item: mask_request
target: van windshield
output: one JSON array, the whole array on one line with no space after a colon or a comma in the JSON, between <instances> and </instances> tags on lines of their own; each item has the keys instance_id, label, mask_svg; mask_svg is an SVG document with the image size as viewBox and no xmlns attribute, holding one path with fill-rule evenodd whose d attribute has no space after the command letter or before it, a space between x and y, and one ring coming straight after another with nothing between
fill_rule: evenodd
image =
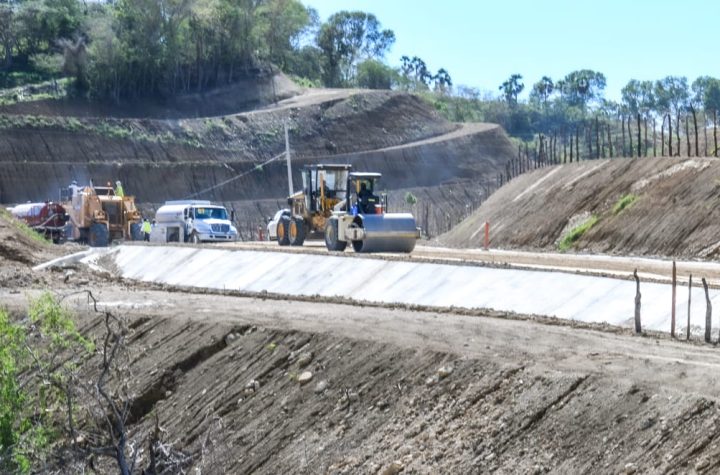
<instances>
[{"instance_id":1,"label":"van windshield","mask_svg":"<svg viewBox=\"0 0 720 475\"><path fill-rule=\"evenodd\" d=\"M195 219L212 219L227 220L227 211L223 208L211 208L195 208Z\"/></svg>"}]
</instances>

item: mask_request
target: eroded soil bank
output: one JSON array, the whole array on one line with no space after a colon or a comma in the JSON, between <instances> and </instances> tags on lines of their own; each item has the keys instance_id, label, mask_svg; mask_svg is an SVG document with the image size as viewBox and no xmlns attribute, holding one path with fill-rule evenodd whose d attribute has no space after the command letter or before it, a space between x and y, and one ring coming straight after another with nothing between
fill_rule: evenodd
<instances>
[{"instance_id":1,"label":"eroded soil bank","mask_svg":"<svg viewBox=\"0 0 720 475\"><path fill-rule=\"evenodd\" d=\"M557 473L622 472L713 473L720 464L718 438L720 382L707 376L720 369L720 353L712 347L559 326L493 317L478 317L355 306L144 290L119 284L94 286L101 307L128 318L133 402L131 438L142 441L154 428L154 413L158 415L166 440L192 457L193 465L206 473L394 473L401 466L409 473ZM66 300L81 318L83 331L98 338L103 325L83 297ZM22 307L24 295L2 293L3 301L12 308ZM63 274L46 277L60 280Z\"/></svg>"},{"instance_id":2,"label":"eroded soil bank","mask_svg":"<svg viewBox=\"0 0 720 475\"><path fill-rule=\"evenodd\" d=\"M598 220L571 245L570 250L628 255L655 255L681 257L716 258L720 249L720 212L716 206L720 195L720 162L711 158L655 158L627 159L622 158L611 160L594 160L545 168L521 175L496 192L470 217L440 239L450 247L479 247L482 236L481 229L484 222L489 220L492 246L503 248L557 250L559 242L571 231L594 215Z\"/></svg>"}]
</instances>

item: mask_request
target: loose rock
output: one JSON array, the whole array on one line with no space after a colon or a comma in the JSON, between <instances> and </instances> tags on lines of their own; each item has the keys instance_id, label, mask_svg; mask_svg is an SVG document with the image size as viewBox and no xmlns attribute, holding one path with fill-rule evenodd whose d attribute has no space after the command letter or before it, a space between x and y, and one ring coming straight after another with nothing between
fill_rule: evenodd
<instances>
[{"instance_id":1,"label":"loose rock","mask_svg":"<svg viewBox=\"0 0 720 475\"><path fill-rule=\"evenodd\" d=\"M312 380L313 376L311 372L309 371L304 371L298 378L298 382L302 385L306 384Z\"/></svg>"},{"instance_id":2,"label":"loose rock","mask_svg":"<svg viewBox=\"0 0 720 475\"><path fill-rule=\"evenodd\" d=\"M404 465L399 461L394 461L387 467L383 470L382 475L395 475L399 473L404 470Z\"/></svg>"},{"instance_id":3,"label":"loose rock","mask_svg":"<svg viewBox=\"0 0 720 475\"><path fill-rule=\"evenodd\" d=\"M312 361L314 356L312 352L307 352L303 353L299 356L297 361L300 368L303 368L309 365Z\"/></svg>"},{"instance_id":4,"label":"loose rock","mask_svg":"<svg viewBox=\"0 0 720 475\"><path fill-rule=\"evenodd\" d=\"M453 367L449 366L445 366L440 368L439 368L436 373L439 378L443 379L449 376L453 371Z\"/></svg>"},{"instance_id":5,"label":"loose rock","mask_svg":"<svg viewBox=\"0 0 720 475\"><path fill-rule=\"evenodd\" d=\"M318 394L322 393L326 390L328 385L327 381L322 380L318 382L314 390L315 393Z\"/></svg>"},{"instance_id":6,"label":"loose rock","mask_svg":"<svg viewBox=\"0 0 720 475\"><path fill-rule=\"evenodd\" d=\"M246 385L244 391L247 394L251 394L257 391L260 387L260 383L256 380L250 380Z\"/></svg>"}]
</instances>

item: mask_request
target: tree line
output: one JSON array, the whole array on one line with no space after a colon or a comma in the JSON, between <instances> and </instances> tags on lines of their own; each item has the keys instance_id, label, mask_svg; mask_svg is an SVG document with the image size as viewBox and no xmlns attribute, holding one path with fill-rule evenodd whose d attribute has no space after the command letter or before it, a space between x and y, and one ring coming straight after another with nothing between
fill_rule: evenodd
<instances>
[{"instance_id":1,"label":"tree line","mask_svg":"<svg viewBox=\"0 0 720 475\"><path fill-rule=\"evenodd\" d=\"M513 137L537 142L538 153L564 148L569 159L624 155L718 155L717 116L720 105L720 79L703 75L691 83L684 77L670 76L654 81L630 80L622 90L621 101L605 99L606 78L602 72L585 69L573 71L558 79L544 76L529 87L528 99L520 99L526 88L522 74L512 74L498 88L498 93L481 95L477 89L454 85L448 70L441 68L434 72L420 56L402 55L399 66L389 66L384 58L397 39L393 30L384 28L376 15L360 11L339 11L322 23L316 11L297 0L112 0L88 2L83 0L0 0L0 87L64 76L73 77L73 93L97 99L119 101L197 92L280 69L305 86L396 89L420 93L450 120L499 122ZM712 144L708 136L708 123L712 123Z\"/></svg>"},{"instance_id":2,"label":"tree line","mask_svg":"<svg viewBox=\"0 0 720 475\"><path fill-rule=\"evenodd\" d=\"M717 129L717 117L720 106L720 79L703 75L690 83L686 77L669 76L653 81L643 81L632 79L623 87L620 101L608 100L603 96L607 81L603 73L591 70L576 70L557 80L545 76L531 86L527 101L518 98L525 89L522 74L513 74L498 87L499 94L481 97L477 90L459 87L449 96L431 98L437 107L449 118L456 121L475 120L499 123L511 134L531 143L531 155L550 162L617 156L718 156Z\"/></svg>"},{"instance_id":3,"label":"tree line","mask_svg":"<svg viewBox=\"0 0 720 475\"><path fill-rule=\"evenodd\" d=\"M164 97L205 90L279 68L303 84L312 86L386 88L439 84L446 88L452 83L446 70L431 74L422 60L416 57L404 59L403 68L390 68L383 59L395 41L394 31L384 28L374 15L360 11L339 11L321 23L316 11L297 0L109 0L102 2L88 2L81 0L0 0L0 88L64 76L73 77L74 93L116 101L154 96Z\"/></svg>"}]
</instances>

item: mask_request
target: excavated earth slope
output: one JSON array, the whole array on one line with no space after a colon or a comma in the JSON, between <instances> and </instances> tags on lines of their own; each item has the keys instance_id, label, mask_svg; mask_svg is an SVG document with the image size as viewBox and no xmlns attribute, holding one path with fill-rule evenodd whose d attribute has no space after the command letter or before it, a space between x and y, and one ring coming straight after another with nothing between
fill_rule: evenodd
<instances>
[{"instance_id":1,"label":"excavated earth slope","mask_svg":"<svg viewBox=\"0 0 720 475\"><path fill-rule=\"evenodd\" d=\"M17 227L0 225L0 241L9 251L0 258L0 270L12 269L20 277L0 284L0 303L18 318L26 314L27 297L51 287L75 313L82 332L101 346L104 320L93 310L83 290L92 290L101 312L109 311L128 322L129 444L144 448L158 418L164 446L183 456L187 472L210 473L418 473L715 473L720 465L720 413L717 402L720 385L712 376L720 365L719 353L711 347L673 342L661 336L638 338L619 330L601 332L492 312L478 313L476 317L436 312L294 300L259 294L255 296L209 295L171 288L148 289L136 283L103 276L79 267L33 272L27 265L46 257L44 246L32 246ZM103 473L118 471L109 458L95 458L94 470ZM91 377L100 367L97 354L83 367ZM138 457L138 470L149 465L146 450ZM82 437L89 426L81 421L77 427Z\"/></svg>"},{"instance_id":2,"label":"excavated earth slope","mask_svg":"<svg viewBox=\"0 0 720 475\"><path fill-rule=\"evenodd\" d=\"M434 235L448 229L484 198L485 191L515 152L501 128L490 124L460 125L447 122L417 96L389 91L312 90L249 112L202 118L141 119L50 115L47 103L37 109L41 115L18 115L33 109L30 104L0 113L0 204L57 198L59 189L75 178L81 183L122 180L127 193L135 195L143 209L149 212L166 200L191 197L223 202L235 208L243 235L284 204L288 189L285 162L280 155L285 150L284 125L288 126L295 170L304 164L322 162L349 162L362 171L378 171L384 174L383 188L389 191L393 208L405 207L405 193L410 190L420 198L414 210L423 215ZM212 188L241 174L247 174L223 186ZM299 174L294 174L295 190L300 187Z\"/></svg>"},{"instance_id":3,"label":"excavated earth slope","mask_svg":"<svg viewBox=\"0 0 720 475\"><path fill-rule=\"evenodd\" d=\"M599 220L576 241L574 250L608 253L713 258L720 252L720 212L717 205L720 194L720 163L717 159L701 158L646 158L590 161L544 168L519 176L496 192L470 217L439 239L445 244L456 247L482 247L482 225L489 220L492 246L502 248L543 249L557 249L558 243L568 232L594 215ZM627 205L620 211L622 200Z\"/></svg>"}]
</instances>

